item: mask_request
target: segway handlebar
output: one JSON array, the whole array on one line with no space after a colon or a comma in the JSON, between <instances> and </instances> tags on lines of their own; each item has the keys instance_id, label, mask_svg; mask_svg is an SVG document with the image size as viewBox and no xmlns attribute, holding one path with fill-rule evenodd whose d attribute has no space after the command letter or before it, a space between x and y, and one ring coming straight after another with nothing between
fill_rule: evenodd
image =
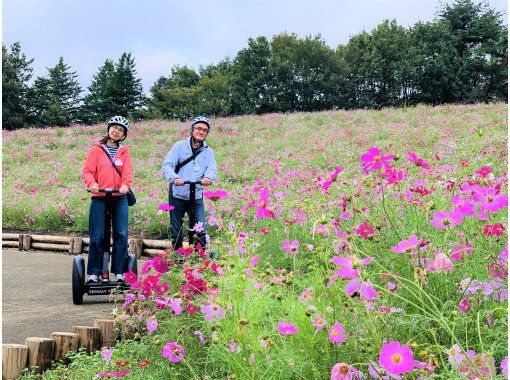
<instances>
[{"instance_id":1,"label":"segway handlebar","mask_svg":"<svg viewBox=\"0 0 510 380\"><path fill-rule=\"evenodd\" d=\"M119 189L107 188L99 188L99 190L97 191L104 193L111 194L115 193L119 193ZM87 189L87 192L91 192L91 190L89 189Z\"/></svg>"},{"instance_id":2,"label":"segway handlebar","mask_svg":"<svg viewBox=\"0 0 510 380\"><path fill-rule=\"evenodd\" d=\"M201 181L184 181L183 184L201 184Z\"/></svg>"}]
</instances>

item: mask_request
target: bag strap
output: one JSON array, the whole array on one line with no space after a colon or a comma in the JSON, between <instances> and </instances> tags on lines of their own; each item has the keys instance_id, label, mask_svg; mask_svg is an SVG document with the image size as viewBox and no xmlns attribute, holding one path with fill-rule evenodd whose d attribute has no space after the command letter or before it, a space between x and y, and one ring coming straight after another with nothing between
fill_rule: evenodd
<instances>
[{"instance_id":1,"label":"bag strap","mask_svg":"<svg viewBox=\"0 0 510 380\"><path fill-rule=\"evenodd\" d=\"M182 163L178 162L174 170L177 175L178 173L182 167L189 163L190 161L195 159L201 152L207 148L207 147L202 148L204 149L199 150L192 154L193 155L189 157L185 160Z\"/></svg>"},{"instance_id":2,"label":"bag strap","mask_svg":"<svg viewBox=\"0 0 510 380\"><path fill-rule=\"evenodd\" d=\"M109 159L112 165L115 169L121 178L122 180L122 175L117 167L114 163L114 162L106 148L102 145L101 146L102 148L105 153Z\"/></svg>"}]
</instances>

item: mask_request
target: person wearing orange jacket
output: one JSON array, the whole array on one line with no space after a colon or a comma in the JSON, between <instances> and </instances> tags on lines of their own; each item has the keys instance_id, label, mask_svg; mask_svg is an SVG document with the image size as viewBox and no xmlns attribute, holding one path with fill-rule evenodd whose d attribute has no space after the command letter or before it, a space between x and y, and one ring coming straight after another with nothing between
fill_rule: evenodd
<instances>
[{"instance_id":1,"label":"person wearing orange jacket","mask_svg":"<svg viewBox=\"0 0 510 380\"><path fill-rule=\"evenodd\" d=\"M102 271L103 251L103 242L105 222L105 208L110 207L112 218L113 243L112 252L112 265L111 269L115 276L117 282L124 282L123 274L127 271L128 225L128 203L126 195L131 185L133 174L132 162L129 149L120 143L126 139L129 128L129 123L127 119L121 116L114 116L107 122L107 134L97 143L92 146L87 155L82 173L84 182L92 194L89 216L89 229L90 239L88 257L87 273L89 277L88 283L99 283ZM100 188L110 188L119 189L119 193L110 198L108 203L104 193L99 192Z\"/></svg>"}]
</instances>

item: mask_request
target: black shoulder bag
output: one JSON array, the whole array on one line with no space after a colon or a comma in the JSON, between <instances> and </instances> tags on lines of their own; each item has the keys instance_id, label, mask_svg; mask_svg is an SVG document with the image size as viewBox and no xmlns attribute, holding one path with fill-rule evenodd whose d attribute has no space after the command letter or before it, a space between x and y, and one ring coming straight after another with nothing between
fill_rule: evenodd
<instances>
[{"instance_id":1,"label":"black shoulder bag","mask_svg":"<svg viewBox=\"0 0 510 380\"><path fill-rule=\"evenodd\" d=\"M132 206L136 204L136 198L131 188L129 188L127 194L126 193L128 204L128 206ZM114 163L110 155L106 149L104 147L103 150L109 159L112 165L115 169L121 178L122 178L122 175Z\"/></svg>"}]
</instances>

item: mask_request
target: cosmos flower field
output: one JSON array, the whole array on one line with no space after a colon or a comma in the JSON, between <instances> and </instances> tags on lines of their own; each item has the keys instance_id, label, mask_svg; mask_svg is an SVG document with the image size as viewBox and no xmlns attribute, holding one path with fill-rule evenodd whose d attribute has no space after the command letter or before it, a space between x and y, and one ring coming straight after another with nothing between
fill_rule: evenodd
<instances>
[{"instance_id":1,"label":"cosmos flower field","mask_svg":"<svg viewBox=\"0 0 510 380\"><path fill-rule=\"evenodd\" d=\"M105 348L91 357L79 352L68 367L58 365L43 377L49 379L121 378L148 379L341 379L508 378L507 225L507 105L499 103L381 110L336 111L223 118L214 120L208 142L216 152L220 177L206 194L208 246L204 249L183 248L180 252L162 252L145 262L139 273L125 275L132 290L112 306L125 338L113 348ZM88 198L81 184L80 171L87 149L105 128L100 125L3 133L3 228L86 233ZM164 239L168 237L167 187L160 173L161 163L173 143L188 134L185 122L146 121L133 124L126 142L132 150L138 204L129 210L131 235Z\"/></svg>"}]
</instances>

